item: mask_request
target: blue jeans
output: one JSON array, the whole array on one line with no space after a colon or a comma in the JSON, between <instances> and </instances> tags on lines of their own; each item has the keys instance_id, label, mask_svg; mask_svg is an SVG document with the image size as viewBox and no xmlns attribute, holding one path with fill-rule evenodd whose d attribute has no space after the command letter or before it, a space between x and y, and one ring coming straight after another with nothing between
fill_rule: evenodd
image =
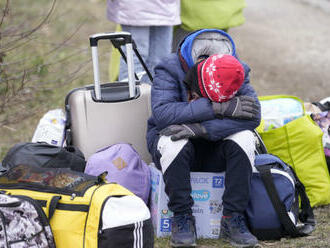
<instances>
[{"instance_id":1,"label":"blue jeans","mask_svg":"<svg viewBox=\"0 0 330 248\"><path fill-rule=\"evenodd\" d=\"M128 32L132 34L132 37L137 45L137 49L141 55L145 62L148 68L152 75L154 75L153 71L155 66L159 63L164 56L168 55L171 51L173 32L173 26L132 26L122 25L122 31ZM119 80L127 79L127 66L124 60L121 57L120 63L120 67ZM137 73L145 71L140 63L139 64L138 58L134 55L134 66L136 74ZM151 83L147 75L144 75L141 80L141 82L146 82Z\"/></svg>"}]
</instances>

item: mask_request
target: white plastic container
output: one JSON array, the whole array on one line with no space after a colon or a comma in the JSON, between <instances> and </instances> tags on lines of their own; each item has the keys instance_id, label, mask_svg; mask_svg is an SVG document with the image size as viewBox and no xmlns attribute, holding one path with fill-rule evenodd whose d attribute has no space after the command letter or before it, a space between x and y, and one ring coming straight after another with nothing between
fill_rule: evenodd
<instances>
[{"instance_id":1,"label":"white plastic container","mask_svg":"<svg viewBox=\"0 0 330 248\"><path fill-rule=\"evenodd\" d=\"M61 147L63 145L64 139L65 124L66 120L64 113L62 109L56 109L48 111L42 118L41 118L35 131L32 140L32 142L45 142L49 144Z\"/></svg>"}]
</instances>

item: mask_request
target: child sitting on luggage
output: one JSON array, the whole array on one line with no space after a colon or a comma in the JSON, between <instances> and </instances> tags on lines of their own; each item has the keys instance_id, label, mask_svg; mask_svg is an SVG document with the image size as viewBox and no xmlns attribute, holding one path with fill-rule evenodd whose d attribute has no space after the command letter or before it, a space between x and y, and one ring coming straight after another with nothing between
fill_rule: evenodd
<instances>
[{"instance_id":1,"label":"child sitting on luggage","mask_svg":"<svg viewBox=\"0 0 330 248\"><path fill-rule=\"evenodd\" d=\"M238 247L253 247L259 242L249 231L245 220L244 213L248 205L250 190L250 182L252 175L252 167L254 160L255 142L253 131L260 123L260 105L256 93L249 82L249 74L250 68L245 63L235 59L235 46L231 37L221 30L209 29L197 31L187 36L180 45L177 53L164 58L156 67L151 94L151 100L152 114L148 122L147 140L149 149L156 167L162 171L165 184L165 191L169 198L168 207L175 214L171 219L171 237L170 244L174 247L191 247L196 246L196 228L195 219L192 213L192 208L194 201L191 195L190 171L207 172L226 172L225 191L222 198L223 206L223 216L220 221L221 225L219 238L228 241ZM220 48L225 44L231 45L225 54Z\"/></svg>"}]
</instances>

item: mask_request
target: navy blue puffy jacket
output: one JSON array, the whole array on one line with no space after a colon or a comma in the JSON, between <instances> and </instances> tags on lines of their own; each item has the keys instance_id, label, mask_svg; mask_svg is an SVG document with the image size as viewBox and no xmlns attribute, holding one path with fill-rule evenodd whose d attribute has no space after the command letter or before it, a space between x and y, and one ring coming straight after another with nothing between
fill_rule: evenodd
<instances>
[{"instance_id":1,"label":"navy blue puffy jacket","mask_svg":"<svg viewBox=\"0 0 330 248\"><path fill-rule=\"evenodd\" d=\"M200 98L192 102L188 102L187 94L187 90L183 82L185 74L183 67L178 55L174 53L163 59L156 67L151 94L152 115L148 121L147 142L150 152L153 144L158 135L159 131L170 125L174 124L201 123L205 128L208 134L208 139L212 141L217 141L237 132L244 130L253 130L260 124L260 112L256 119L250 120L235 119L227 118L219 119L215 117L210 100L206 98ZM245 95L252 96L259 102L255 91L249 82L249 73L250 69L245 63L241 62L245 71L245 81L235 96ZM187 58L190 54L190 50L184 51L181 45L181 58ZM193 38L188 41L193 43ZM189 67L192 64L187 63Z\"/></svg>"}]
</instances>

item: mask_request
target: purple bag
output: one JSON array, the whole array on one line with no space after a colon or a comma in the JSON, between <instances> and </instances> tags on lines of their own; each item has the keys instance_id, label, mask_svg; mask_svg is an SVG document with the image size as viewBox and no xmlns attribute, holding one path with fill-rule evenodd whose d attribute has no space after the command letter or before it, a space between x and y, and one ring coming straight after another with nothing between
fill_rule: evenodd
<instances>
[{"instance_id":1,"label":"purple bag","mask_svg":"<svg viewBox=\"0 0 330 248\"><path fill-rule=\"evenodd\" d=\"M115 182L125 187L139 197L148 205L148 201L150 189L150 171L148 165L143 161L138 153L130 144L124 143L118 143L104 148L98 151L89 158L86 165L85 172L87 174L97 176L106 171L109 172L105 179L109 182Z\"/></svg>"},{"instance_id":2,"label":"purple bag","mask_svg":"<svg viewBox=\"0 0 330 248\"><path fill-rule=\"evenodd\" d=\"M328 111L326 111L318 113L312 113L311 118L316 122L323 132L324 133L322 139L325 154L329 172L330 172L330 110ZM330 102L328 102L329 103L330 105Z\"/></svg>"}]
</instances>

